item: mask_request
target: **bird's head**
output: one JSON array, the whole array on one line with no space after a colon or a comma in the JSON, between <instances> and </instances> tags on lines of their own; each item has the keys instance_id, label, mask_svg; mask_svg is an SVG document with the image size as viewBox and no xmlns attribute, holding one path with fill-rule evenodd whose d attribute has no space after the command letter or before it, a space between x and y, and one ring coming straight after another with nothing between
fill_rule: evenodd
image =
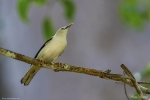
<instances>
[{"instance_id":1,"label":"bird's head","mask_svg":"<svg viewBox=\"0 0 150 100\"><path fill-rule=\"evenodd\" d=\"M72 23L69 24L69 25L61 27L56 33L58 35L66 35L68 33L68 29L74 24Z\"/></svg>"}]
</instances>

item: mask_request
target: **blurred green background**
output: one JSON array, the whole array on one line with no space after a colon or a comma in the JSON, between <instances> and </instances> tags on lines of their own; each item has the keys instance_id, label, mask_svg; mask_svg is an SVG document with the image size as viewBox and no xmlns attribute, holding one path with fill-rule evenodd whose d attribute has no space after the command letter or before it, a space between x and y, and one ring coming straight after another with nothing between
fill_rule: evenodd
<instances>
[{"instance_id":1,"label":"blurred green background","mask_svg":"<svg viewBox=\"0 0 150 100\"><path fill-rule=\"evenodd\" d=\"M138 80L144 80L149 81L150 71L150 66L149 62L150 58L149 54L150 46L150 23L149 25L150 17L150 0L0 0L0 45L7 49L33 57L45 41L55 34L56 31L61 27L73 22L75 24L69 29L68 38L68 45L64 53L57 61L67 63L73 65L103 70L111 69L113 73L117 73L122 74L122 71L119 65L124 64L127 66ZM0 98L18 98L22 100L70 100L111 100L126 100L125 94L123 89L123 85L116 84L112 81L105 80L90 76L74 73L61 72L57 73L47 69L41 69L31 82L29 86L25 87L20 84L20 80L31 65L0 56L0 80L1 78L0 87ZM139 100L134 95L135 92L133 88L127 86L128 93L132 100Z\"/></svg>"}]
</instances>

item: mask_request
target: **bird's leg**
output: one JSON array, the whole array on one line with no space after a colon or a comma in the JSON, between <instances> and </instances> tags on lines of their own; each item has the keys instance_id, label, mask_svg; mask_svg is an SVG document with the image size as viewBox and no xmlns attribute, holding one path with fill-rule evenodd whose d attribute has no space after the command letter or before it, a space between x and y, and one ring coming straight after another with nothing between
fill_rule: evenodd
<instances>
[{"instance_id":1,"label":"bird's leg","mask_svg":"<svg viewBox=\"0 0 150 100\"><path fill-rule=\"evenodd\" d=\"M58 62L57 65L59 67L63 66L61 65L63 64ZM54 70L55 72L59 72L59 70L55 69Z\"/></svg>"},{"instance_id":2,"label":"bird's leg","mask_svg":"<svg viewBox=\"0 0 150 100\"><path fill-rule=\"evenodd\" d=\"M41 65L45 64L47 62L45 60L41 59L39 59L41 63Z\"/></svg>"},{"instance_id":3,"label":"bird's leg","mask_svg":"<svg viewBox=\"0 0 150 100\"><path fill-rule=\"evenodd\" d=\"M62 64L58 62L58 66L61 67Z\"/></svg>"}]
</instances>

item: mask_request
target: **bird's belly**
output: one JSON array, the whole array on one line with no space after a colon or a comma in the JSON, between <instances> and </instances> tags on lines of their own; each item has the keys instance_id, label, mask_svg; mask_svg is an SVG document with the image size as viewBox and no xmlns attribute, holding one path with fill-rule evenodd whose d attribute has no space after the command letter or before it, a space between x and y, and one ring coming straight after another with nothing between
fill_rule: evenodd
<instances>
[{"instance_id":1,"label":"bird's belly","mask_svg":"<svg viewBox=\"0 0 150 100\"><path fill-rule=\"evenodd\" d=\"M51 44L52 43L48 44L44 47L46 48L43 48L43 51L42 49L38 56L38 59L45 60L47 62L51 62L56 60L59 55L63 52L66 46L66 44L64 43L55 43L55 45L51 45Z\"/></svg>"}]
</instances>

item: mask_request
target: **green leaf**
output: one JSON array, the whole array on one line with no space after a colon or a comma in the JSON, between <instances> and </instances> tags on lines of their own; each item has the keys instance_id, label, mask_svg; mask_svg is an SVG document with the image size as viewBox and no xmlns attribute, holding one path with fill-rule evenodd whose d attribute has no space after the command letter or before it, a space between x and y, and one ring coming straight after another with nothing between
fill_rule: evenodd
<instances>
[{"instance_id":1,"label":"green leaf","mask_svg":"<svg viewBox=\"0 0 150 100\"><path fill-rule=\"evenodd\" d=\"M45 39L47 40L54 35L54 31L55 33L54 28L52 22L50 19L51 18L45 18L43 22L43 30Z\"/></svg>"},{"instance_id":2,"label":"green leaf","mask_svg":"<svg viewBox=\"0 0 150 100\"><path fill-rule=\"evenodd\" d=\"M64 8L64 14L68 21L69 20L73 20L74 18L76 8L74 2L71 0L61 0L61 2Z\"/></svg>"},{"instance_id":3,"label":"green leaf","mask_svg":"<svg viewBox=\"0 0 150 100\"><path fill-rule=\"evenodd\" d=\"M135 29L139 29L143 28L144 19L140 11L135 3L136 2L125 2L127 3L123 3L120 8L120 13L121 17L124 22L132 27L137 28ZM130 0L126 0L128 1Z\"/></svg>"},{"instance_id":4,"label":"green leaf","mask_svg":"<svg viewBox=\"0 0 150 100\"><path fill-rule=\"evenodd\" d=\"M140 73L142 77L142 78L149 77L150 75L150 63L147 64L147 65Z\"/></svg>"},{"instance_id":5,"label":"green leaf","mask_svg":"<svg viewBox=\"0 0 150 100\"><path fill-rule=\"evenodd\" d=\"M31 1L32 0L18 0L17 5L17 10L19 15L21 19L25 22L29 21L28 14Z\"/></svg>"},{"instance_id":6,"label":"green leaf","mask_svg":"<svg viewBox=\"0 0 150 100\"><path fill-rule=\"evenodd\" d=\"M42 5L46 3L46 0L33 0L34 3L38 5Z\"/></svg>"},{"instance_id":7,"label":"green leaf","mask_svg":"<svg viewBox=\"0 0 150 100\"><path fill-rule=\"evenodd\" d=\"M147 14L148 20L150 20L150 11L148 11Z\"/></svg>"},{"instance_id":8,"label":"green leaf","mask_svg":"<svg viewBox=\"0 0 150 100\"><path fill-rule=\"evenodd\" d=\"M137 0L126 0L123 2L133 6L137 5Z\"/></svg>"}]
</instances>

